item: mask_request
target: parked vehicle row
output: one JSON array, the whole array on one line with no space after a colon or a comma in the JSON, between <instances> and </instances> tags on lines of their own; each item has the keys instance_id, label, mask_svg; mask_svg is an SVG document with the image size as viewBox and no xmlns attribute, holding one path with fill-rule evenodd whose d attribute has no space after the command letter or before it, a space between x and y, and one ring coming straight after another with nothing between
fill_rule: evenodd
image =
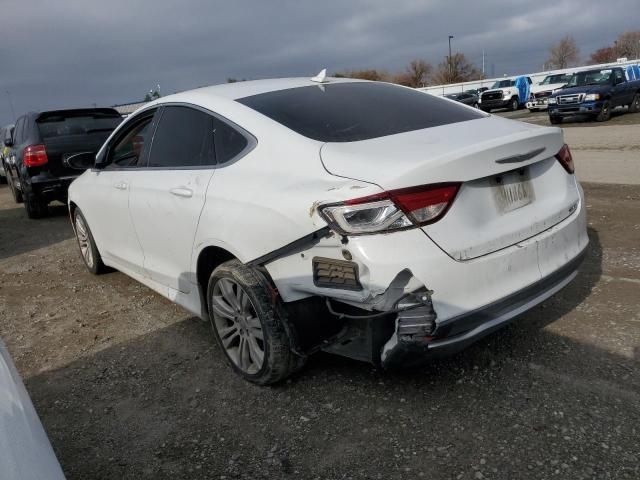
<instances>
[{"instance_id":1,"label":"parked vehicle row","mask_svg":"<svg viewBox=\"0 0 640 480\"><path fill-rule=\"evenodd\" d=\"M458 351L507 323L561 289L574 278L588 243L583 194L575 176L571 154L560 129L526 124L490 115L413 89L382 83L324 77L241 82L204 88L164 97L141 108L119 125L97 152L70 156L68 166L85 171L69 186L68 205L81 256L88 270L96 275L114 267L212 323L215 339L232 368L247 380L261 385L280 381L299 369L310 354L322 350L388 367L407 365Z\"/></svg>"},{"instance_id":2,"label":"parked vehicle row","mask_svg":"<svg viewBox=\"0 0 640 480\"><path fill-rule=\"evenodd\" d=\"M81 173L77 170L70 168L66 162L75 155L88 152L94 156L101 145L122 119L116 110L105 108L93 108L26 113L18 118L14 128L5 128L4 147L2 163L11 192L16 203L24 203L29 218L39 218L47 214L47 204L55 200L66 203L68 185Z\"/></svg>"}]
</instances>

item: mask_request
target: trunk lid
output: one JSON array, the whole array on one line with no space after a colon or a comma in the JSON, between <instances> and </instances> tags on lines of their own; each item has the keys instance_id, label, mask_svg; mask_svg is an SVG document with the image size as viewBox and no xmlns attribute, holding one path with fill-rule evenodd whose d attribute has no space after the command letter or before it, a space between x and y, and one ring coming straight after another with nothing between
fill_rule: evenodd
<instances>
[{"instance_id":1,"label":"trunk lid","mask_svg":"<svg viewBox=\"0 0 640 480\"><path fill-rule=\"evenodd\" d=\"M320 152L324 166L331 174L373 183L386 190L446 182L462 182L461 188L450 209L441 220L422 228L425 233L448 254L456 260L468 260L499 250L536 235L558 223L571 214L580 198L574 175L569 175L554 157L564 144L561 129L540 127L491 116L486 118L359 142L325 144Z\"/></svg>"}]
</instances>

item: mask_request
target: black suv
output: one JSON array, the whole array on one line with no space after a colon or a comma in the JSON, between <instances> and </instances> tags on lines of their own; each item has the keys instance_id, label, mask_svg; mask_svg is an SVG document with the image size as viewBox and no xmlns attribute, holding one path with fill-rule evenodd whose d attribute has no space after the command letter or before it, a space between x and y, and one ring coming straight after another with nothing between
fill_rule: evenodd
<instances>
[{"instance_id":1,"label":"black suv","mask_svg":"<svg viewBox=\"0 0 640 480\"><path fill-rule=\"evenodd\" d=\"M47 214L47 206L49 202L56 200L66 203L68 186L82 172L71 168L67 163L69 158L81 153L91 152L95 154L122 119L120 115L115 109L107 108L60 110L25 114L16 121L12 137L4 139L4 143L9 149L5 163L7 179L16 203L24 202L29 218L39 218Z\"/></svg>"}]
</instances>

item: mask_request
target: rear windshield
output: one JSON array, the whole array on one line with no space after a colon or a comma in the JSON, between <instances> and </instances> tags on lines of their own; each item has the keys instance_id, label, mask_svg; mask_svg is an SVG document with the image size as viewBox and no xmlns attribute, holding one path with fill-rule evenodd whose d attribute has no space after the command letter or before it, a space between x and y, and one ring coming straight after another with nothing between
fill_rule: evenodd
<instances>
[{"instance_id":1,"label":"rear windshield","mask_svg":"<svg viewBox=\"0 0 640 480\"><path fill-rule=\"evenodd\" d=\"M481 118L483 114L465 107L419 91L383 83L354 82L308 86L265 93L242 98L237 101L263 114L296 132L312 139L324 142L348 142L364 140Z\"/></svg>"},{"instance_id":2,"label":"rear windshield","mask_svg":"<svg viewBox=\"0 0 640 480\"><path fill-rule=\"evenodd\" d=\"M97 114L56 115L44 117L37 120L38 127L43 140L48 138L73 135L84 135L94 133L108 133L114 130L117 125L123 120L119 115L115 115L96 113Z\"/></svg>"}]
</instances>

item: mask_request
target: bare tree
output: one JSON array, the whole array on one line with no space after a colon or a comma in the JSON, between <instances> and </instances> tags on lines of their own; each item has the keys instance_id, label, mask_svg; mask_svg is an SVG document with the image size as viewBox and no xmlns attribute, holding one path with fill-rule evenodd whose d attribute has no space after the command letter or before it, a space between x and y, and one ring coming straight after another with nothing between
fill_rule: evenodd
<instances>
[{"instance_id":1,"label":"bare tree","mask_svg":"<svg viewBox=\"0 0 640 480\"><path fill-rule=\"evenodd\" d=\"M431 64L421 59L416 59L411 61L404 71L396 75L394 78L395 83L415 88L423 87L427 85L429 76L432 70Z\"/></svg>"},{"instance_id":2,"label":"bare tree","mask_svg":"<svg viewBox=\"0 0 640 480\"><path fill-rule=\"evenodd\" d=\"M337 72L332 75L338 77L354 78L366 80L379 81L389 81L393 78L387 71L374 69L366 69L362 70L349 70L342 72Z\"/></svg>"},{"instance_id":3,"label":"bare tree","mask_svg":"<svg viewBox=\"0 0 640 480\"><path fill-rule=\"evenodd\" d=\"M589 63L592 64L597 64L614 62L617 57L617 53L613 47L603 47L591 53Z\"/></svg>"},{"instance_id":4,"label":"bare tree","mask_svg":"<svg viewBox=\"0 0 640 480\"><path fill-rule=\"evenodd\" d=\"M556 44L551 47L549 51L549 56L547 63L556 68L562 69L573 65L577 63L579 59L579 50L573 37L567 35Z\"/></svg>"},{"instance_id":5,"label":"bare tree","mask_svg":"<svg viewBox=\"0 0 640 480\"><path fill-rule=\"evenodd\" d=\"M626 57L630 59L636 59L640 58L640 31L628 31L630 32L625 32L620 35L615 43L615 49L618 57Z\"/></svg>"},{"instance_id":6,"label":"bare tree","mask_svg":"<svg viewBox=\"0 0 640 480\"><path fill-rule=\"evenodd\" d=\"M458 83L481 78L481 72L467 60L463 53L457 53L451 56L450 63L447 58L441 63L439 64L433 79L434 83L439 84Z\"/></svg>"}]
</instances>

